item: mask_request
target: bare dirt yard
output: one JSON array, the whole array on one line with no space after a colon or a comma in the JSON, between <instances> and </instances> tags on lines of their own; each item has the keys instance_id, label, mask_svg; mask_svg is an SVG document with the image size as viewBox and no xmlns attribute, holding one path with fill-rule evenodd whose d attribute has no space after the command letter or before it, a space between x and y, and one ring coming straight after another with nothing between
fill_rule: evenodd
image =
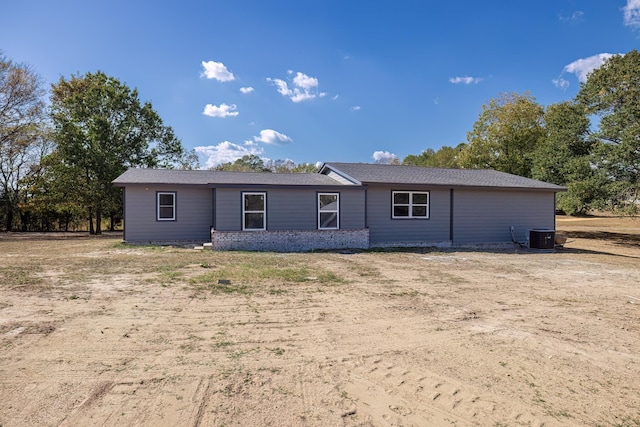
<instances>
[{"instance_id":1,"label":"bare dirt yard","mask_svg":"<svg viewBox=\"0 0 640 427\"><path fill-rule=\"evenodd\" d=\"M183 248L126 246L116 237L90 238L85 235L0 235L0 426L562 426L640 426L640 218L559 218L557 228L568 236L568 242L554 253L513 250L494 251L420 250L290 254L210 252Z\"/></svg>"}]
</instances>

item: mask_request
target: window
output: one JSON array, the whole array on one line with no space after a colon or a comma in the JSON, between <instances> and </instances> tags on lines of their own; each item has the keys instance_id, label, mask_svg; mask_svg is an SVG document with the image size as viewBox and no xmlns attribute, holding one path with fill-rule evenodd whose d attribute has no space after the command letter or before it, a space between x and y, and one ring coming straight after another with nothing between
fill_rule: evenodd
<instances>
[{"instance_id":1,"label":"window","mask_svg":"<svg viewBox=\"0 0 640 427\"><path fill-rule=\"evenodd\" d=\"M243 225L242 223L243 230L266 230L266 193L243 193Z\"/></svg>"},{"instance_id":2,"label":"window","mask_svg":"<svg viewBox=\"0 0 640 427\"><path fill-rule=\"evenodd\" d=\"M410 192L394 191L392 196L393 200L393 205L392 218L415 218L428 219L429 215L429 192Z\"/></svg>"},{"instance_id":3,"label":"window","mask_svg":"<svg viewBox=\"0 0 640 427\"><path fill-rule=\"evenodd\" d=\"M339 229L339 193L318 193L318 229Z\"/></svg>"},{"instance_id":4,"label":"window","mask_svg":"<svg viewBox=\"0 0 640 427\"><path fill-rule=\"evenodd\" d=\"M157 221L172 221L176 220L176 192L157 192Z\"/></svg>"}]
</instances>

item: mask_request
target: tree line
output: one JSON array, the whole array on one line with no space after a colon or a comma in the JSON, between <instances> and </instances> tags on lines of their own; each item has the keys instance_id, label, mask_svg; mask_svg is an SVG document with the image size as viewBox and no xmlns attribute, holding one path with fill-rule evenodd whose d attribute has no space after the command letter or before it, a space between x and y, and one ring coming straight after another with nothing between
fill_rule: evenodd
<instances>
[{"instance_id":1,"label":"tree line","mask_svg":"<svg viewBox=\"0 0 640 427\"><path fill-rule=\"evenodd\" d=\"M122 203L121 190L114 187L111 182L130 167L193 168L199 165L194 151L185 150L171 128L165 124L149 102L141 102L137 91L100 71L63 78L51 85L49 103L45 103L46 92L39 76L27 65L15 63L0 53L0 230L40 231L88 229L92 234L101 234L103 219L108 219L109 227L113 230L122 217Z\"/></svg>"},{"instance_id":2,"label":"tree line","mask_svg":"<svg viewBox=\"0 0 640 427\"><path fill-rule=\"evenodd\" d=\"M463 168L488 168L541 180L567 187L568 191L558 195L557 207L569 214L584 214L593 210L606 210L634 215L638 213L640 182L640 52L634 50L626 54L614 56L587 76L574 99L544 107L538 104L530 93L511 93L501 94L484 105L465 142L455 147L445 146L436 151L429 149L418 155L408 155L401 163L425 166Z\"/></svg>"},{"instance_id":3,"label":"tree line","mask_svg":"<svg viewBox=\"0 0 640 427\"><path fill-rule=\"evenodd\" d=\"M47 93L37 72L25 64L14 63L0 52L0 230L44 231L86 229L95 234L101 233L103 221L112 230L122 218L122 191L112 186L111 181L131 167L144 167L192 169L199 167L196 153L185 149L170 127L165 125L150 103L140 101L138 91L100 71L58 79ZM502 93L484 105L465 142L453 147L446 146L407 156L397 163L432 167L493 169L566 186L568 191L558 195L558 207L570 214L582 214L599 208L637 215L640 183L640 53L634 50L624 55L613 56L588 76L574 99L547 106L539 105L531 93ZM253 154L218 166L215 170L273 172L316 172L316 166L308 163L296 164L289 160L264 160Z\"/></svg>"}]
</instances>

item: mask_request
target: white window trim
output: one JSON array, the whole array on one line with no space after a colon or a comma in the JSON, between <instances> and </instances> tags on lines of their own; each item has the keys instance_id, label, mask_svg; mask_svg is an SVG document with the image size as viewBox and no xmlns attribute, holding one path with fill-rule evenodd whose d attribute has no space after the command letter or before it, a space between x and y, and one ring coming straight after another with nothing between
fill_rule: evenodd
<instances>
[{"instance_id":1,"label":"white window trim","mask_svg":"<svg viewBox=\"0 0 640 427\"><path fill-rule=\"evenodd\" d=\"M340 216L339 212L340 208L340 193L333 193L326 192L322 193L317 193L317 208L318 214L317 212L318 230L335 230L340 229ZM336 210L320 210L320 197L324 195L336 196ZM336 212L336 227L321 227L321 213L331 213Z\"/></svg>"},{"instance_id":2,"label":"white window trim","mask_svg":"<svg viewBox=\"0 0 640 427\"><path fill-rule=\"evenodd\" d=\"M262 231L266 230L267 216L267 197L266 192L242 192L242 231ZM263 210L258 211L250 210L245 210L245 195L262 195L264 202ZM247 213L263 213L263 228L246 228L245 220Z\"/></svg>"},{"instance_id":3,"label":"white window trim","mask_svg":"<svg viewBox=\"0 0 640 427\"><path fill-rule=\"evenodd\" d=\"M156 193L156 221L176 221L176 198L177 200L176 192L170 192L166 191L160 192L160 191ZM172 216L169 218L164 218L160 216L160 207L172 207ZM171 195L174 202L170 205L160 205L160 198L164 195Z\"/></svg>"},{"instance_id":4,"label":"white window trim","mask_svg":"<svg viewBox=\"0 0 640 427\"><path fill-rule=\"evenodd\" d=\"M392 219L429 219L430 211L430 191L392 191ZM427 204L413 204L413 194L427 194ZM399 204L395 203L395 194L409 194L409 204ZM395 216L395 206L408 206L408 216ZM426 216L413 216L413 206L426 206Z\"/></svg>"}]
</instances>

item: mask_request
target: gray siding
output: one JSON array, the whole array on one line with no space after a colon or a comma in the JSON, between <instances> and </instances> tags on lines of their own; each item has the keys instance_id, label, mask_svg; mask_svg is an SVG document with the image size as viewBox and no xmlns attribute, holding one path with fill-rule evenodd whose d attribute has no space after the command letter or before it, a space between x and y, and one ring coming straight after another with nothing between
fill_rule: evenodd
<instances>
[{"instance_id":1,"label":"gray siding","mask_svg":"<svg viewBox=\"0 0 640 427\"><path fill-rule=\"evenodd\" d=\"M365 228L366 221L365 214L365 201L366 197L365 193L362 189L356 190L347 189L339 191L340 195L340 229L361 229Z\"/></svg>"},{"instance_id":2,"label":"gray siding","mask_svg":"<svg viewBox=\"0 0 640 427\"><path fill-rule=\"evenodd\" d=\"M212 224L212 190L208 188L173 185L128 185L125 192L125 238L126 242L181 241L199 241L206 242L210 240L210 228ZM156 191L169 191L176 192L176 221L156 221Z\"/></svg>"},{"instance_id":3,"label":"gray siding","mask_svg":"<svg viewBox=\"0 0 640 427\"><path fill-rule=\"evenodd\" d=\"M240 191L236 189L226 189L216 188L214 191L215 196L214 205L215 223L215 230L228 231L237 231L242 229L242 204Z\"/></svg>"},{"instance_id":4,"label":"gray siding","mask_svg":"<svg viewBox=\"0 0 640 427\"><path fill-rule=\"evenodd\" d=\"M456 189L454 193L454 244L508 242L512 241L510 227L514 225L518 240L528 234L528 230L536 228L545 229L555 229L555 195L551 192L483 190L462 190Z\"/></svg>"},{"instance_id":5,"label":"gray siding","mask_svg":"<svg viewBox=\"0 0 640 427\"><path fill-rule=\"evenodd\" d=\"M449 225L450 221L449 210L450 200L449 189L431 189L427 187L418 188L414 187L408 188L399 185L394 187L386 186L373 186L369 188L367 196L367 204L368 226L370 230L370 243L373 247L378 244L407 243L441 242L449 240ZM392 191L430 191L429 219L392 219Z\"/></svg>"},{"instance_id":6,"label":"gray siding","mask_svg":"<svg viewBox=\"0 0 640 427\"><path fill-rule=\"evenodd\" d=\"M314 188L295 189L289 188L270 188L262 190L254 188L249 189L227 188L216 188L215 193L215 228L219 231L238 231L242 229L242 192L266 192L267 204L267 230L317 230L317 192L340 192L340 229L361 229L365 227L364 208L364 191L360 189L325 190L320 191Z\"/></svg>"}]
</instances>

